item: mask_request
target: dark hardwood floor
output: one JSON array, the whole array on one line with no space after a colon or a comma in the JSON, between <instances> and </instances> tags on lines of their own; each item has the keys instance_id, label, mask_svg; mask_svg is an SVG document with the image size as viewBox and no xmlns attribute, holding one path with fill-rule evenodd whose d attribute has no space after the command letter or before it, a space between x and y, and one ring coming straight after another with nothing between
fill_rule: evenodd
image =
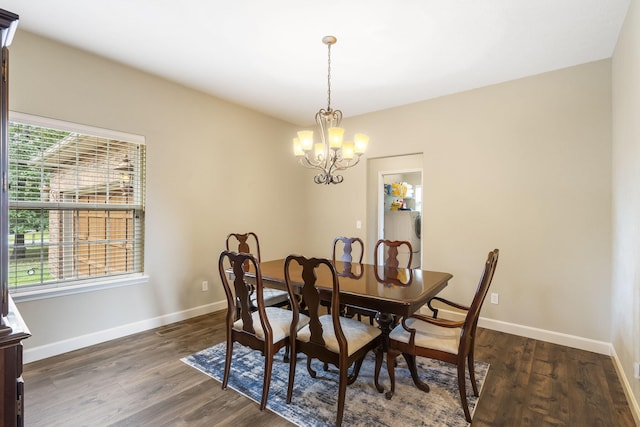
<instances>
[{"instance_id":1,"label":"dark hardwood floor","mask_svg":"<svg viewBox=\"0 0 640 427\"><path fill-rule=\"evenodd\" d=\"M25 418L27 426L208 426L219 425L286 426L291 424L269 411L259 412L258 404L229 389L222 391L220 383L182 363L179 359L224 340L224 312L217 312L25 365L23 376L26 384ZM610 357L480 328L476 346L476 358L490 363L490 368L473 421L472 426L636 426ZM384 376L380 379L388 388L388 379ZM419 397L429 399L428 393Z\"/></svg>"}]
</instances>

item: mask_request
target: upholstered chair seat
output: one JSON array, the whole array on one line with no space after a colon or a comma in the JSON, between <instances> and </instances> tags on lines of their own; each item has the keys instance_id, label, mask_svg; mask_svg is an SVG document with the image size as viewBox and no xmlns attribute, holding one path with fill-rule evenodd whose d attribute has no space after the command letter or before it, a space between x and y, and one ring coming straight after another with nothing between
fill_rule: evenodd
<instances>
[{"instance_id":1,"label":"upholstered chair seat","mask_svg":"<svg viewBox=\"0 0 640 427\"><path fill-rule=\"evenodd\" d=\"M340 324L345 337L347 341L347 355L350 356L357 351L369 343L381 334L380 329L357 320L340 316ZM340 350L333 326L333 320L331 315L323 315L318 318L322 326L323 332L322 338L324 339L326 348L338 354ZM309 342L311 336L309 325L305 325L297 334L298 341Z\"/></svg>"},{"instance_id":2,"label":"upholstered chair seat","mask_svg":"<svg viewBox=\"0 0 640 427\"><path fill-rule=\"evenodd\" d=\"M289 297L287 291L280 290L271 288L264 288L263 290L264 300L265 306L273 306L280 307L288 304L288 299ZM254 291L250 296L253 307L257 307L257 295Z\"/></svg>"},{"instance_id":3,"label":"upholstered chair seat","mask_svg":"<svg viewBox=\"0 0 640 427\"><path fill-rule=\"evenodd\" d=\"M457 355L459 346L462 328L445 328L431 324L415 318L408 318L405 323L407 327L416 330L415 337L415 345L419 347L425 347ZM409 344L411 335L400 323L390 333L389 338L395 341Z\"/></svg>"},{"instance_id":4,"label":"upholstered chair seat","mask_svg":"<svg viewBox=\"0 0 640 427\"><path fill-rule=\"evenodd\" d=\"M292 312L288 310L284 310L276 307L265 307L265 311L267 316L268 321L272 329L273 335L273 341L277 342L290 335L290 331L292 320ZM261 339L264 339L264 331L261 324L260 318L260 314L258 311L254 311L251 315L252 316L253 326L256 336ZM309 322L309 317L303 314L299 314L298 327L299 328L305 327ZM243 330L243 319L239 319L233 323L233 328L240 331Z\"/></svg>"}]
</instances>

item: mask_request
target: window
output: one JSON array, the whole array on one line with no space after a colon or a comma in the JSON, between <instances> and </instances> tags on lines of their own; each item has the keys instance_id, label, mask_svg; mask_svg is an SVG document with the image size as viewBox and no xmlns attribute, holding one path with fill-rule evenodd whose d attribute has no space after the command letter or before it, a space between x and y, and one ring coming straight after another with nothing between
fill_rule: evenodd
<instances>
[{"instance_id":1,"label":"window","mask_svg":"<svg viewBox=\"0 0 640 427\"><path fill-rule=\"evenodd\" d=\"M83 283L87 285L114 281L143 273L144 245L145 146L144 137L16 113L10 113L8 130L9 194L9 258L8 281L10 292L15 295L47 289L68 288Z\"/></svg>"}]
</instances>

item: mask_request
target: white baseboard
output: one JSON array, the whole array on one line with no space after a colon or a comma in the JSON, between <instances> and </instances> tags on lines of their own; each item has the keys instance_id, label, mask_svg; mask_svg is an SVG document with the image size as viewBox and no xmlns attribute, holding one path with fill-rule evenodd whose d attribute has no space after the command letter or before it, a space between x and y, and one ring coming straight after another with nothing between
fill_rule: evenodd
<instances>
[{"instance_id":1,"label":"white baseboard","mask_svg":"<svg viewBox=\"0 0 640 427\"><path fill-rule=\"evenodd\" d=\"M23 356L24 363L28 363L54 356L114 339L119 338L158 327L217 311L226 309L227 304L226 300L212 303L182 311L173 313L128 324L109 329L40 346L25 350Z\"/></svg>"},{"instance_id":2,"label":"white baseboard","mask_svg":"<svg viewBox=\"0 0 640 427\"><path fill-rule=\"evenodd\" d=\"M591 339L562 333L505 322L491 319L480 318L478 325L485 328L513 334L547 342L606 355L611 355L611 343Z\"/></svg>"},{"instance_id":3,"label":"white baseboard","mask_svg":"<svg viewBox=\"0 0 640 427\"><path fill-rule=\"evenodd\" d=\"M620 379L626 396L630 406L631 411L635 421L636 425L640 426L640 407L639 403L635 398L630 384L625 374L624 370L616 352L614 347L612 345L611 351L611 355L614 362L615 368Z\"/></svg>"},{"instance_id":4,"label":"white baseboard","mask_svg":"<svg viewBox=\"0 0 640 427\"><path fill-rule=\"evenodd\" d=\"M607 342L599 341L572 335L516 324L480 317L478 326L489 329L552 343L574 348L611 356L612 344ZM461 313L443 309L438 309L445 319L462 320L463 316ZM432 314L428 307L423 306L420 311L429 315Z\"/></svg>"}]
</instances>

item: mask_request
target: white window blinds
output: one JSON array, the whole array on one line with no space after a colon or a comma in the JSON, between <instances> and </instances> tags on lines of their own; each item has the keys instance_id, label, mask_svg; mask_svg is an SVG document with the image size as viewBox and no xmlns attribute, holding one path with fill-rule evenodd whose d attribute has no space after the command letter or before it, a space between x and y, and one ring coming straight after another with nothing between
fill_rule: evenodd
<instances>
[{"instance_id":1,"label":"white window blinds","mask_svg":"<svg viewBox=\"0 0 640 427\"><path fill-rule=\"evenodd\" d=\"M88 281L143 272L144 235L145 146L143 137L47 119L12 113L9 122L8 149L9 171L9 286L12 293L36 289L70 285L78 281Z\"/></svg>"}]
</instances>

